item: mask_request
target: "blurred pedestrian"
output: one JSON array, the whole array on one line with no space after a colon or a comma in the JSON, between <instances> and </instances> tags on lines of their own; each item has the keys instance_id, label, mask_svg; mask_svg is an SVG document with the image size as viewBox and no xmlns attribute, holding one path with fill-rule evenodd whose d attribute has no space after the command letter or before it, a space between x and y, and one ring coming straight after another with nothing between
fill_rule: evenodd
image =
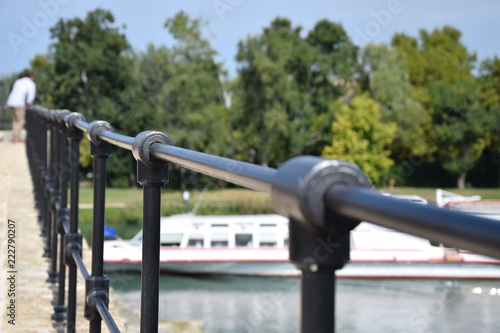
<instances>
[{"instance_id":1,"label":"blurred pedestrian","mask_svg":"<svg viewBox=\"0 0 500 333\"><path fill-rule=\"evenodd\" d=\"M12 126L13 136L13 142L23 142L22 133L24 126L26 109L34 102L36 91L36 85L34 81L35 79L33 73L28 71L20 78L15 81L13 85L7 101L7 107L11 110L13 122Z\"/></svg>"}]
</instances>

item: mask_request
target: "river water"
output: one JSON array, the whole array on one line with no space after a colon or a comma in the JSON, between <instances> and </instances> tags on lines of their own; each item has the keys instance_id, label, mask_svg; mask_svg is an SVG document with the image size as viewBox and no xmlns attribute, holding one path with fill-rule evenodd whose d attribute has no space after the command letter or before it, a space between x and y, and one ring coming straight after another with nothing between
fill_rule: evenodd
<instances>
[{"instance_id":1,"label":"river water","mask_svg":"<svg viewBox=\"0 0 500 333\"><path fill-rule=\"evenodd\" d=\"M337 281L336 314L336 332L395 332L399 333L422 332L500 332L500 281L395 280L341 279ZM160 320L183 321L198 320L203 322L203 329L205 333L248 332L298 332L300 325L300 280L295 278L219 277L190 277L162 275L160 281ZM136 274L126 274L112 273L110 277L112 286L120 298L126 302L128 306L139 311L140 305L140 276Z\"/></svg>"}]
</instances>

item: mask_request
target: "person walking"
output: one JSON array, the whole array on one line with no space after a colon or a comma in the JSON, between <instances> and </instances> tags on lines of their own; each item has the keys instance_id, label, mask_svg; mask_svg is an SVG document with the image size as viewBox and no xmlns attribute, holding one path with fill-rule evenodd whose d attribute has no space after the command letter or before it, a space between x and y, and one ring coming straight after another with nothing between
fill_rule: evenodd
<instances>
[{"instance_id":1,"label":"person walking","mask_svg":"<svg viewBox=\"0 0 500 333\"><path fill-rule=\"evenodd\" d=\"M25 122L25 117L26 109L34 102L36 91L36 87L34 75L30 72L26 72L23 76L15 81L13 85L6 104L12 113L13 122L12 126L13 134L13 142L23 142L22 136L21 137Z\"/></svg>"}]
</instances>

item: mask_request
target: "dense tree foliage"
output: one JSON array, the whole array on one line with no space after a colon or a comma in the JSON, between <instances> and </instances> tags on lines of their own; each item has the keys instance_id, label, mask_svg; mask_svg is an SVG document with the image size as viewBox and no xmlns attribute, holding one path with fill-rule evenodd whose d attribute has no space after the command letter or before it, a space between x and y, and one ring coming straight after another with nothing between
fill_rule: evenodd
<instances>
[{"instance_id":1,"label":"dense tree foliage","mask_svg":"<svg viewBox=\"0 0 500 333\"><path fill-rule=\"evenodd\" d=\"M424 155L432 150L428 140L431 118L422 105L412 98L410 92L411 87L409 76L404 67L404 60L395 50L384 44L378 45L369 44L364 49L362 55L363 80L365 85L365 89L370 92L372 96L381 106L381 121L388 123L392 122L397 124L396 136L390 144L394 159L406 158L413 155Z\"/></svg>"},{"instance_id":2,"label":"dense tree foliage","mask_svg":"<svg viewBox=\"0 0 500 333\"><path fill-rule=\"evenodd\" d=\"M442 166L448 171L457 175L457 186L461 188L465 186L467 173L472 169L486 147L490 144L491 136L495 120L489 109L480 104L480 88L476 79L472 74L476 59L476 55L468 51L461 41L461 33L453 27L446 26L441 29L436 29L431 32L422 30L418 40L401 34L394 36L392 43L406 61L406 67L412 87L412 96L424 106L428 114L432 119L431 129L427 136L427 142L434 142L433 147L426 153L431 153L442 161Z\"/></svg>"},{"instance_id":3,"label":"dense tree foliage","mask_svg":"<svg viewBox=\"0 0 500 333\"><path fill-rule=\"evenodd\" d=\"M435 134L436 144L439 148L439 152L442 156L443 167L447 170L458 175L458 188L464 188L467 174L473 167L485 149L490 143L492 131L495 125L495 118L493 113L479 103L480 96L478 83L468 81L459 81L451 84L435 81L430 85L429 90L433 111L433 129Z\"/></svg>"},{"instance_id":4,"label":"dense tree foliage","mask_svg":"<svg viewBox=\"0 0 500 333\"><path fill-rule=\"evenodd\" d=\"M164 45L149 45L145 51L134 52L127 41L124 28L115 25L113 16L109 11L98 9L87 14L85 18L61 19L50 30L53 42L47 53L36 55L30 63L38 84L37 103L48 107L82 112L89 120L102 119L110 122L118 132L133 136L144 130L161 130L170 135L177 146L275 167L293 156L304 154L341 158L358 163L376 184L394 176L400 184L413 176L400 167L411 163L413 170L423 164L442 170L455 177L460 188L467 184L467 177L480 163L484 169L484 155L500 155L500 59L496 57L478 63L475 55L461 42L461 32L449 26L429 31L421 30L418 36L395 34L390 44L369 44L361 49L354 45L341 24L327 20L319 20L309 32L285 18L276 18L258 34L244 38L237 45L237 76L229 79L223 65L217 59L217 52L203 33L207 23L181 12L165 20L166 37ZM134 184L134 161L126 151L117 149L109 163L110 179L113 185ZM0 80L0 99L5 100L16 74ZM442 185L428 171L428 179ZM499 184L496 178L490 185Z\"/></svg>"},{"instance_id":5,"label":"dense tree foliage","mask_svg":"<svg viewBox=\"0 0 500 333\"><path fill-rule=\"evenodd\" d=\"M382 123L381 118L380 104L364 94L354 98L349 105L342 105L336 114L336 118L332 125L333 141L330 146L325 146L322 154L324 157L341 159L353 162L359 165L370 179L377 182L385 171L386 173L395 162L389 158L391 152L387 148L393 140L396 129L396 123Z\"/></svg>"},{"instance_id":6,"label":"dense tree foliage","mask_svg":"<svg viewBox=\"0 0 500 333\"><path fill-rule=\"evenodd\" d=\"M249 37L239 43L237 58L240 65L238 78L241 107L241 112L236 124L236 134L242 144L243 157L265 165L277 165L288 157L305 153L319 155L323 146L331 141L330 124L334 117L329 106L331 102L345 96L353 87L352 77L356 68L357 49L350 41L343 28L338 24L323 20L317 23L305 38L301 37L301 27L294 27L288 19L277 18L263 31L262 35Z\"/></svg>"}]
</instances>

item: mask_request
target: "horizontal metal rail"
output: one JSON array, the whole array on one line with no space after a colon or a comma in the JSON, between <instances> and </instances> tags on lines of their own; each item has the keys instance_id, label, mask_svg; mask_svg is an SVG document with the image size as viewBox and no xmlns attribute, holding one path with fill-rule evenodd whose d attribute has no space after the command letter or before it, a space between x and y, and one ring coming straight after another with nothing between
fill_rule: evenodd
<instances>
[{"instance_id":1,"label":"horizontal metal rail","mask_svg":"<svg viewBox=\"0 0 500 333\"><path fill-rule=\"evenodd\" d=\"M74 126L79 129L83 132L87 133L88 131L89 125L90 124L85 121L81 119L76 119L74 123Z\"/></svg>"},{"instance_id":2,"label":"horizontal metal rail","mask_svg":"<svg viewBox=\"0 0 500 333\"><path fill-rule=\"evenodd\" d=\"M146 131L133 137L115 133L110 123L102 121L87 123L81 115L67 111L55 111L34 107L29 110L28 134L32 139L28 148L34 179L40 179L35 192L40 209L40 219L44 221L42 230L47 236L46 253L58 253L57 240L67 236L67 244L61 245L59 252L69 251L69 260L61 254L61 260L68 260L72 279L68 287L74 291L76 284L74 268L79 268L87 283L87 310L91 332L99 332L101 316L111 332L119 332L107 308L109 281L103 273L103 233L104 227L106 158L111 154L111 146L129 150L137 161L137 180L144 187L143 230L144 237L141 288L141 332L157 332L158 305L161 187L168 182L167 162L251 189L271 194L276 211L289 219L289 247L290 259L302 272L302 332L332 332L335 328L334 318L335 272L349 260L349 232L363 220L445 244L500 259L500 223L479 217L398 200L372 192L369 180L359 167L345 161L308 156L295 157L283 163L278 169L270 168L176 147L166 133ZM77 233L78 173L79 141L85 132L91 143L91 154L94 160L94 208L92 274L87 271L81 256L81 235ZM58 178L53 168L65 163L68 142L71 142L71 186L72 202L69 209L71 221L67 223L66 193L68 184L67 177ZM333 244L336 249L318 261L314 260L319 244ZM60 296L54 310L60 314L65 308ZM64 273L62 268L59 274L60 292L64 292ZM57 274L56 259L53 255L50 274ZM68 315L74 312L76 296L69 296L72 305Z\"/></svg>"},{"instance_id":3,"label":"horizontal metal rail","mask_svg":"<svg viewBox=\"0 0 500 333\"><path fill-rule=\"evenodd\" d=\"M133 138L132 138L128 136L109 131L101 131L99 134L102 139L118 147L131 151L132 149Z\"/></svg>"},{"instance_id":4,"label":"horizontal metal rail","mask_svg":"<svg viewBox=\"0 0 500 333\"><path fill-rule=\"evenodd\" d=\"M388 197L364 189L354 188L344 188L342 189L333 189L327 192L326 199L329 209L338 214L360 220L369 221L376 224L428 239L437 243L442 243L500 259L500 222L495 220L483 218L459 212L451 211L431 206L425 206Z\"/></svg>"},{"instance_id":5,"label":"horizontal metal rail","mask_svg":"<svg viewBox=\"0 0 500 333\"><path fill-rule=\"evenodd\" d=\"M73 249L71 253L75 263L77 263L76 264L84 279L86 279L90 277L90 275L84 263L80 253L75 249Z\"/></svg>"},{"instance_id":6,"label":"horizontal metal rail","mask_svg":"<svg viewBox=\"0 0 500 333\"><path fill-rule=\"evenodd\" d=\"M240 186L270 194L272 190L272 180L276 173L275 169L260 166L248 163L189 150L180 148L170 145L156 143L151 146L151 152L154 157L170 162L189 169L198 172L221 179Z\"/></svg>"},{"instance_id":7,"label":"horizontal metal rail","mask_svg":"<svg viewBox=\"0 0 500 333\"><path fill-rule=\"evenodd\" d=\"M103 300L99 298L96 302L95 306L96 306L100 315L104 321L107 327L110 332L119 332L119 329L109 311L107 306Z\"/></svg>"}]
</instances>

